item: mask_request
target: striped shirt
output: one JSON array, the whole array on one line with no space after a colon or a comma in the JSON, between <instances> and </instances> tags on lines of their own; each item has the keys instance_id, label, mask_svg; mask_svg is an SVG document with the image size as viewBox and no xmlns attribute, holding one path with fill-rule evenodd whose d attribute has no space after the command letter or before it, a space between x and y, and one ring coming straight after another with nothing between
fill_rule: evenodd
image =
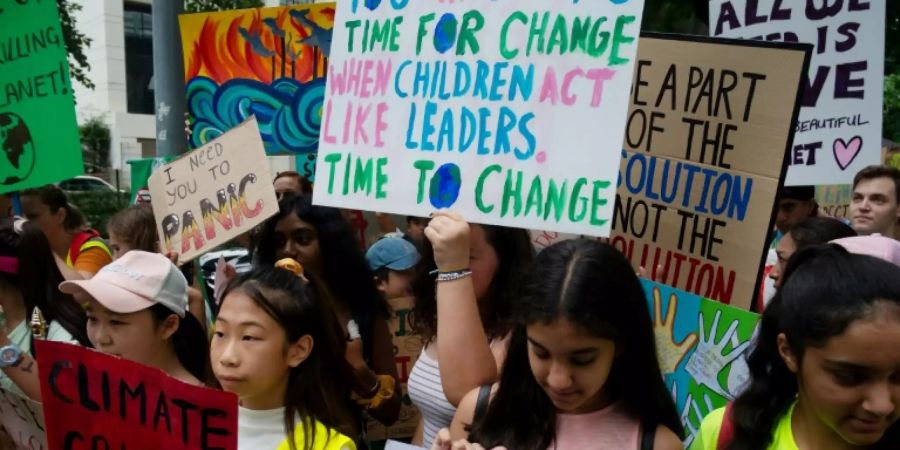
<instances>
[{"instance_id":1,"label":"striped shirt","mask_svg":"<svg viewBox=\"0 0 900 450\"><path fill-rule=\"evenodd\" d=\"M450 426L456 409L448 400L443 391L438 362L429 356L424 347L410 374L407 387L411 400L420 411L424 425L423 430L423 448L430 449L439 430Z\"/></svg>"}]
</instances>

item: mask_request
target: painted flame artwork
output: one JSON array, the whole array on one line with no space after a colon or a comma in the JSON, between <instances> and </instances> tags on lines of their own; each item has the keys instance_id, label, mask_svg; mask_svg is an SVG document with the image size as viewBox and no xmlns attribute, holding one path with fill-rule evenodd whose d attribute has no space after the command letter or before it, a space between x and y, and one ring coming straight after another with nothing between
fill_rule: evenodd
<instances>
[{"instance_id":1,"label":"painted flame artwork","mask_svg":"<svg viewBox=\"0 0 900 450\"><path fill-rule=\"evenodd\" d=\"M181 29L189 119L191 132L190 143L193 149L214 139L254 114L257 118L267 154L309 154L317 150L335 9L334 3L325 3L181 15L179 19Z\"/></svg>"}]
</instances>

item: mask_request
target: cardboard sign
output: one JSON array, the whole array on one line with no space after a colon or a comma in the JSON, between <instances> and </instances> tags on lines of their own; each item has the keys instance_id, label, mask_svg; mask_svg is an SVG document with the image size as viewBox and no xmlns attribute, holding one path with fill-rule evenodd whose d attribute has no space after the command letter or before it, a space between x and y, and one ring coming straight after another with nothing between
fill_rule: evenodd
<instances>
[{"instance_id":1,"label":"cardboard sign","mask_svg":"<svg viewBox=\"0 0 900 450\"><path fill-rule=\"evenodd\" d=\"M820 210L824 211L826 215L838 218L849 218L849 208L852 198L853 190L851 185L822 185L816 187L816 191L815 198L819 206Z\"/></svg>"},{"instance_id":2,"label":"cardboard sign","mask_svg":"<svg viewBox=\"0 0 900 450\"><path fill-rule=\"evenodd\" d=\"M71 178L84 172L79 134L75 115L73 91L71 85L66 51L56 1L6 1L0 9L0 194L44 185Z\"/></svg>"},{"instance_id":3,"label":"cardboard sign","mask_svg":"<svg viewBox=\"0 0 900 450\"><path fill-rule=\"evenodd\" d=\"M642 280L653 322L658 358L666 383L670 387L687 435L684 448L688 447L698 432L703 418L710 412L725 405L745 388L749 375L746 360L759 318L757 314L735 308L648 280Z\"/></svg>"},{"instance_id":4,"label":"cardboard sign","mask_svg":"<svg viewBox=\"0 0 900 450\"><path fill-rule=\"evenodd\" d=\"M452 208L473 222L607 237L612 219L616 177L643 6L643 1L576 1L534 0L526 2L469 1L463 2L408 1L354 2L338 9L323 118L314 197L316 204L426 217L436 209Z\"/></svg>"},{"instance_id":5,"label":"cardboard sign","mask_svg":"<svg viewBox=\"0 0 900 450\"><path fill-rule=\"evenodd\" d=\"M183 15L179 17L183 49L188 112L190 116L190 143L193 149L205 145L252 116L256 115L267 154L297 154L315 152L318 146L326 77L335 9L334 2L314 5L298 5L268 8L246 9Z\"/></svg>"},{"instance_id":6,"label":"cardboard sign","mask_svg":"<svg viewBox=\"0 0 900 450\"><path fill-rule=\"evenodd\" d=\"M801 114L796 125L796 136L788 158L790 165L785 185L850 184L856 172L869 165L878 164L881 145L884 55L885 51L885 0L848 1L710 0L710 33L715 36L790 42L803 42L816 45L804 92Z\"/></svg>"},{"instance_id":7,"label":"cardboard sign","mask_svg":"<svg viewBox=\"0 0 900 450\"><path fill-rule=\"evenodd\" d=\"M809 46L756 43L743 41L653 37L645 34L641 39L624 147L620 154L621 167L611 243L623 252L636 268L642 267L658 281L706 297L748 309L758 286L756 282L762 265L766 237L774 222L773 206L784 169L784 155L791 142L792 124L799 107L799 88L808 58ZM779 60L777 66L765 62Z\"/></svg>"},{"instance_id":8,"label":"cardboard sign","mask_svg":"<svg viewBox=\"0 0 900 450\"><path fill-rule=\"evenodd\" d=\"M78 346L48 341L36 341L42 394L49 449L93 448L98 449L157 449L178 450L198 449L237 450L238 397L230 393L186 384L155 369Z\"/></svg>"},{"instance_id":9,"label":"cardboard sign","mask_svg":"<svg viewBox=\"0 0 900 450\"><path fill-rule=\"evenodd\" d=\"M154 172L149 181L152 204L163 251L179 253L179 262L188 261L250 230L279 211L269 169L255 119L251 118L229 132Z\"/></svg>"},{"instance_id":10,"label":"cardboard sign","mask_svg":"<svg viewBox=\"0 0 900 450\"><path fill-rule=\"evenodd\" d=\"M8 450L48 450L45 433L43 412L41 404L30 399L18 395L12 392L0 389L0 427L11 440L13 448Z\"/></svg>"},{"instance_id":11,"label":"cardboard sign","mask_svg":"<svg viewBox=\"0 0 900 450\"><path fill-rule=\"evenodd\" d=\"M398 421L389 428L369 417L366 426L366 436L368 440L373 441L393 439L411 438L414 434L420 418L419 410L413 405L408 393L407 386L409 375L422 350L423 344L420 336L412 334L409 314L414 305L415 299L409 297L388 300L393 313L388 323L393 339L394 355L399 377L399 385L402 390L402 404Z\"/></svg>"}]
</instances>

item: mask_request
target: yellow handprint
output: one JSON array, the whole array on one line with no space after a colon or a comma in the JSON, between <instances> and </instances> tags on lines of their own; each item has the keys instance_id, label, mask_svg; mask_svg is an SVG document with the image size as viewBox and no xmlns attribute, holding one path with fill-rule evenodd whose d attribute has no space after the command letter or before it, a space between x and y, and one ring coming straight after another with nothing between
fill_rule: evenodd
<instances>
[{"instance_id":1,"label":"yellow handprint","mask_svg":"<svg viewBox=\"0 0 900 450\"><path fill-rule=\"evenodd\" d=\"M678 299L675 294L671 294L668 301L666 317L662 318L661 293L659 287L653 287L654 308L653 323L656 347L661 370L665 374L673 373L680 364L686 355L695 345L698 339L696 333L690 333L679 343L675 343L674 332L675 320Z\"/></svg>"}]
</instances>

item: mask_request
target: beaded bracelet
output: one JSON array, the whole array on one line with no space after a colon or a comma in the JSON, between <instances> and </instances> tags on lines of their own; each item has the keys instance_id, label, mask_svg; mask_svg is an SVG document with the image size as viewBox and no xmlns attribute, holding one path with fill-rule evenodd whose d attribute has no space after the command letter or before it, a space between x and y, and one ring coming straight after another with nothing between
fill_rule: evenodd
<instances>
[{"instance_id":1,"label":"beaded bracelet","mask_svg":"<svg viewBox=\"0 0 900 450\"><path fill-rule=\"evenodd\" d=\"M441 282L454 281L468 277L472 275L472 271L468 269L464 269L464 270L448 272L441 272L437 274L436 282Z\"/></svg>"}]
</instances>

